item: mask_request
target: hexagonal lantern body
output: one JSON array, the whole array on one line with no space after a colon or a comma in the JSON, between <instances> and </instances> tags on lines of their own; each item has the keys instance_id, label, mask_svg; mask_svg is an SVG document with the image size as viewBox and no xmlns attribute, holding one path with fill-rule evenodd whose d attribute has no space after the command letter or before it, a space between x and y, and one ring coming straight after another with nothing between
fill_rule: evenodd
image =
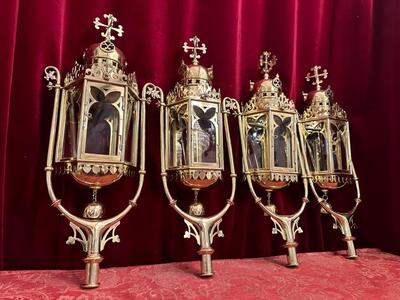
<instances>
[{"instance_id":1,"label":"hexagonal lantern body","mask_svg":"<svg viewBox=\"0 0 400 300\"><path fill-rule=\"evenodd\" d=\"M182 62L180 69L181 79L167 96L166 101L166 122L165 126L167 171L182 184L194 190L207 187L219 180L224 166L223 157L223 134L221 108L221 98L220 93L213 89L211 83L213 74L211 68L207 69L198 64L188 65Z\"/></svg>"},{"instance_id":2,"label":"hexagonal lantern body","mask_svg":"<svg viewBox=\"0 0 400 300\"><path fill-rule=\"evenodd\" d=\"M245 156L250 174L253 181L257 182L260 186L267 190L273 190L282 188L291 182L296 182L298 179L298 154L296 141L297 135L297 113L293 102L282 93L281 86L281 82L278 75L273 79L270 79L267 72L265 78L259 81L255 84L251 83L251 87L253 95L250 101L246 103L243 109L243 128L244 136Z\"/></svg>"},{"instance_id":3,"label":"hexagonal lantern body","mask_svg":"<svg viewBox=\"0 0 400 300\"><path fill-rule=\"evenodd\" d=\"M303 113L300 117L299 124L301 131L300 137L304 149L308 167L314 182L323 189L336 189L351 181L352 176L349 126L346 113L338 104L334 102L332 90L328 87L326 90L318 89L309 93L304 95L307 106Z\"/></svg>"},{"instance_id":4,"label":"hexagonal lantern body","mask_svg":"<svg viewBox=\"0 0 400 300\"><path fill-rule=\"evenodd\" d=\"M55 162L66 172L71 174L79 183L94 188L105 186L118 180L122 175L127 174L136 166L137 158L139 115L138 89L134 73L128 75L124 72L126 63L123 53L110 42L104 41L101 43L95 44L86 49L83 58L83 64L76 63L71 72L66 75L62 92L55 158Z\"/></svg>"}]
</instances>

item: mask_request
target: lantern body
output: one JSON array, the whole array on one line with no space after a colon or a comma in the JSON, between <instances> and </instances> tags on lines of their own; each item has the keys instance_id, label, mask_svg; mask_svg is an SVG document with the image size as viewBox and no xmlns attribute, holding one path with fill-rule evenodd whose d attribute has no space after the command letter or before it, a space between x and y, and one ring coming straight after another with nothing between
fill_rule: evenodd
<instances>
[{"instance_id":1,"label":"lantern body","mask_svg":"<svg viewBox=\"0 0 400 300\"><path fill-rule=\"evenodd\" d=\"M305 95L305 98L307 107L301 116L299 122L301 130L301 138L308 166L314 182L319 185L322 189L336 189L351 181L352 174L349 129L346 113L337 103L333 103L333 94L329 87L327 90L317 90Z\"/></svg>"},{"instance_id":2,"label":"lantern body","mask_svg":"<svg viewBox=\"0 0 400 300\"><path fill-rule=\"evenodd\" d=\"M179 181L183 185L195 190L208 187L220 179L224 164L223 159L223 137L220 93L211 87L212 73L212 68L207 69L200 65L187 65L182 63L180 70L182 76L181 81L177 82L173 90L167 95L166 102L165 137L166 135L166 155L167 169L172 177Z\"/></svg>"},{"instance_id":3,"label":"lantern body","mask_svg":"<svg viewBox=\"0 0 400 300\"><path fill-rule=\"evenodd\" d=\"M280 189L290 183L298 180L298 164L296 138L297 134L296 125L296 111L293 102L284 95L281 90L281 83L278 76L273 79L265 78L252 86L254 93L250 101L244 106L243 113L243 129L245 141L244 143L245 149L244 153L247 160L248 170L250 172L252 180L256 182L262 187L268 190Z\"/></svg>"},{"instance_id":4,"label":"lantern body","mask_svg":"<svg viewBox=\"0 0 400 300\"><path fill-rule=\"evenodd\" d=\"M55 158L56 163L62 171L69 173L81 184L91 187L101 187L115 182L125 174L130 174L137 161L138 132L139 120L138 88L134 74L127 75L124 70L126 64L124 56L120 50L113 45L105 42L93 45L87 49L84 54L83 64L76 63L71 72L66 76L62 93Z\"/></svg>"}]
</instances>

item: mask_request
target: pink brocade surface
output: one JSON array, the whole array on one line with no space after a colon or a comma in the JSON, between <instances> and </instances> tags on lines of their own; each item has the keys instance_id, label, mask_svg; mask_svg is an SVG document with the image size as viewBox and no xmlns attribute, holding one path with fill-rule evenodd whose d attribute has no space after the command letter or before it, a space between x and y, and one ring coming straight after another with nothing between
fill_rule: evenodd
<instances>
[{"instance_id":1,"label":"pink brocade surface","mask_svg":"<svg viewBox=\"0 0 400 300\"><path fill-rule=\"evenodd\" d=\"M343 253L324 252L299 254L300 267L296 269L289 269L281 265L287 261L284 256L266 258L214 260L213 264L216 275L212 278L200 278L195 275L199 270L199 262L188 262L154 265L102 269L100 274L101 286L93 290L83 290L78 287L84 270L52 270L4 271L0 272L0 299L167 299L400 299L400 257L373 249L360 249L359 253L360 257L355 260L348 260L343 257Z\"/></svg>"}]
</instances>

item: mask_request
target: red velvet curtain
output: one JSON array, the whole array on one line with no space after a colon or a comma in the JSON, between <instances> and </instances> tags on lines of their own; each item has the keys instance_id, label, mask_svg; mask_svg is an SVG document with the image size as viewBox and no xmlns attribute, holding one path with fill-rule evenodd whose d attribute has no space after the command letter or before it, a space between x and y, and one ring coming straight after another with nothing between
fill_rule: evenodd
<instances>
[{"instance_id":1,"label":"red velvet curtain","mask_svg":"<svg viewBox=\"0 0 400 300\"><path fill-rule=\"evenodd\" d=\"M82 253L78 245L66 246L65 241L70 233L67 220L51 207L45 184L44 168L54 96L45 89L43 70L46 65L56 65L65 74L88 45L102 40L92 23L96 16L113 13L126 32L115 44L124 51L129 64L127 69L136 71L140 86L149 81L156 83L166 91L173 87L181 59L189 60L180 46L196 33L207 46L209 52L200 59L204 66L214 65L214 86L221 89L222 95L235 97L243 101L248 101L248 81L261 78L257 67L260 52L270 49L279 59L276 69L282 79L284 92L300 107L302 103L301 91L310 89L303 79L309 68L317 64L327 68L330 76L325 83L332 86L337 101L348 113L350 119L353 159L361 181L363 203L355 218L360 228L353 233L358 237L357 246L373 246L400 254L400 231L396 183L399 166L399 102L396 98L398 83L395 75L399 68L400 38L400 2L395 0L380 1L366 0L209 1L205 0L167 1L160 0L142 1L66 1L14 1L2 2L0 59L3 71L0 83L1 102L0 117L0 267L8 269L21 268L80 268ZM117 230L121 240L120 245L106 245L104 265L120 266L197 259L195 240L182 239L185 227L181 218L169 207L160 183L158 108L153 104L148 107L147 124L147 172L144 189L137 208L128 215ZM215 239L215 258L232 258L262 256L284 253L282 237L271 235L271 223L256 205L240 175L234 207L225 215L222 226L226 237ZM340 233L332 229L330 217L320 214L314 198L299 221L305 232L298 236L299 251L316 251L344 248ZM89 191L79 186L68 178L55 178L57 191L66 207L79 214L91 196ZM101 191L99 196L110 216L125 206L135 187L129 178ZM200 195L209 214L222 207L230 189L229 179ZM302 188L294 186L276 197L280 210L285 213L293 212L301 203ZM354 196L354 190L338 191L334 204L347 209ZM178 189L174 189L183 207L189 205L193 195ZM241 170L239 141L234 137L233 142L237 172ZM237 125L232 121L232 135L237 136Z\"/></svg>"}]
</instances>

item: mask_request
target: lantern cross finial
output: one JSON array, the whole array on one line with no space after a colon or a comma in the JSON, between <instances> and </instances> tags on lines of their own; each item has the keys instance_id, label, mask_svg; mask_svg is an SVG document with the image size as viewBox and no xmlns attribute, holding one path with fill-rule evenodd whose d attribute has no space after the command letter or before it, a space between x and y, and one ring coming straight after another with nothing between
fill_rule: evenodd
<instances>
[{"instance_id":1,"label":"lantern cross finial","mask_svg":"<svg viewBox=\"0 0 400 300\"><path fill-rule=\"evenodd\" d=\"M202 51L203 54L205 54L207 49L205 44L203 43L202 43L200 48L199 45L200 40L197 36L193 36L195 37L189 39L190 42L193 42L193 46L188 46L187 42L185 42L183 46L184 52L188 53L188 50L192 50L192 53L188 56L193 59L193 64L196 65L198 64L198 60L200 57L201 56L197 53L197 49L198 50Z\"/></svg>"},{"instance_id":2,"label":"lantern cross finial","mask_svg":"<svg viewBox=\"0 0 400 300\"><path fill-rule=\"evenodd\" d=\"M101 33L101 36L105 37L105 40L108 42L115 40L115 36L112 35L112 31L115 31L120 38L124 32L122 26L120 25L117 27L113 27L114 23L118 20L111 14L104 14L104 18L108 19L107 25L100 22L100 18L98 17L97 16L93 22L95 26L96 29L100 29L100 27L105 27L105 31Z\"/></svg>"},{"instance_id":3,"label":"lantern cross finial","mask_svg":"<svg viewBox=\"0 0 400 300\"><path fill-rule=\"evenodd\" d=\"M272 52L264 51L260 57L259 62L259 66L263 74L265 79L268 79L269 75L269 73L276 64L277 60L277 59L275 55L272 55Z\"/></svg>"},{"instance_id":4,"label":"lantern cross finial","mask_svg":"<svg viewBox=\"0 0 400 300\"><path fill-rule=\"evenodd\" d=\"M315 66L310 70L314 73L313 74L312 76L310 72L308 74L307 72L306 78L305 76L306 81L311 81L312 78L315 78L315 82L312 82L312 85L316 85L316 88L318 92L321 88L321 84L323 81L323 80L319 78L321 77L324 79L326 79L328 75L328 73L326 69L323 70L322 73L318 73L318 69L319 71L321 68L321 66Z\"/></svg>"}]
</instances>

